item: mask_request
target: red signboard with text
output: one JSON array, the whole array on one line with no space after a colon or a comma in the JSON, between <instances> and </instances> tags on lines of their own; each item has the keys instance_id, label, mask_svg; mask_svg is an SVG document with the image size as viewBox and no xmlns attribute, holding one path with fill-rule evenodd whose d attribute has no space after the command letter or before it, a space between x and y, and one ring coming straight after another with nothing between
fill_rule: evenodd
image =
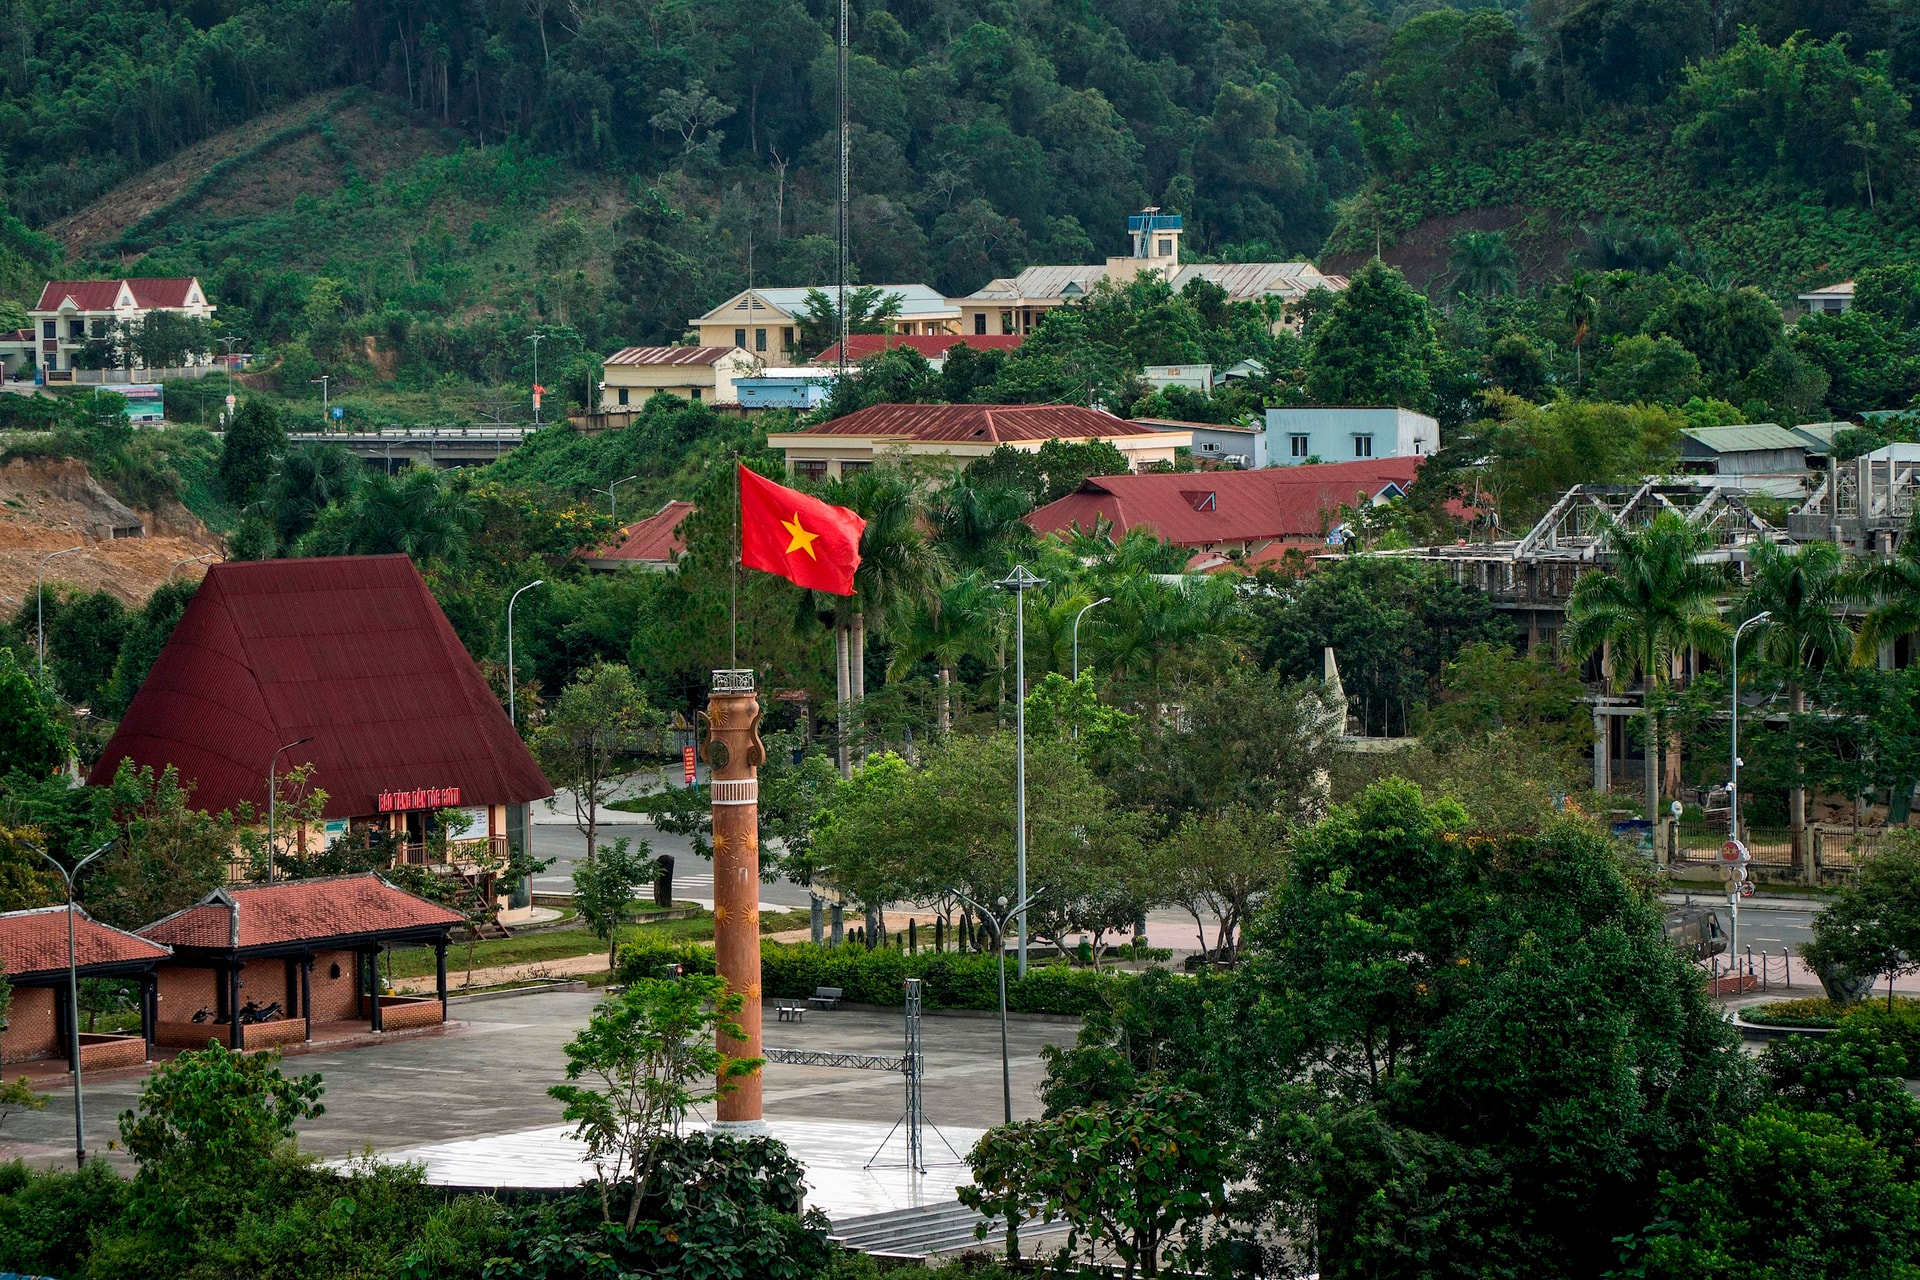
<instances>
[{"instance_id":1,"label":"red signboard with text","mask_svg":"<svg viewBox=\"0 0 1920 1280\"><path fill-rule=\"evenodd\" d=\"M696 752L695 747L688 745L683 748L683 762L685 781L688 786L693 786L696 776Z\"/></svg>"},{"instance_id":2,"label":"red signboard with text","mask_svg":"<svg viewBox=\"0 0 1920 1280\"><path fill-rule=\"evenodd\" d=\"M455 787L389 790L378 793L378 810L382 813L453 807L460 805L460 789Z\"/></svg>"}]
</instances>

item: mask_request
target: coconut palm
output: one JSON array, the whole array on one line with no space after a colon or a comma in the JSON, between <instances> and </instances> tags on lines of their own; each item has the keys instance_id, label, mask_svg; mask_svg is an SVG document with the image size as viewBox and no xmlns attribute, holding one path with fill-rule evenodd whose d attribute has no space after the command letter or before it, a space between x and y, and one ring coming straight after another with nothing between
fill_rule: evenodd
<instances>
[{"instance_id":1,"label":"coconut palm","mask_svg":"<svg viewBox=\"0 0 1920 1280\"><path fill-rule=\"evenodd\" d=\"M979 483L962 472L940 491L931 512L941 545L957 565L998 570L1008 567L1015 556L1033 541L1033 531L1023 520L1030 507L1026 494L1007 484Z\"/></svg>"},{"instance_id":2,"label":"coconut palm","mask_svg":"<svg viewBox=\"0 0 1920 1280\"><path fill-rule=\"evenodd\" d=\"M1792 549L1769 543L1756 544L1750 553L1751 576L1736 611L1741 621L1767 611L1772 616L1760 633L1757 648L1765 661L1783 673L1791 713L1798 715L1805 711L1804 669L1811 663L1837 663L1848 659L1854 648L1854 633L1842 616L1851 590L1842 551L1830 542L1815 542ZM1789 808L1795 861L1805 856L1806 790L1797 785L1791 791Z\"/></svg>"},{"instance_id":3,"label":"coconut palm","mask_svg":"<svg viewBox=\"0 0 1920 1280\"><path fill-rule=\"evenodd\" d=\"M1517 260L1504 232L1469 230L1456 235L1450 241L1449 269L1452 275L1450 290L1458 296L1501 296L1516 293L1518 286L1518 267Z\"/></svg>"},{"instance_id":4,"label":"coconut palm","mask_svg":"<svg viewBox=\"0 0 1920 1280\"><path fill-rule=\"evenodd\" d=\"M1606 530L1605 541L1612 560L1610 568L1590 570L1577 580L1568 601L1565 643L1581 659L1602 652L1608 678L1621 688L1638 675L1651 718L1657 690L1667 683L1680 656L1691 647L1711 654L1723 651L1729 631L1716 606L1726 581L1720 568L1700 562L1699 555L1711 545L1711 534L1670 511L1661 511L1646 526L1636 529L1616 524ZM1646 752L1646 778L1649 819L1657 821L1660 796L1658 748L1662 735L1649 731Z\"/></svg>"},{"instance_id":5,"label":"coconut palm","mask_svg":"<svg viewBox=\"0 0 1920 1280\"><path fill-rule=\"evenodd\" d=\"M887 676L891 681L922 660L932 660L940 670L936 726L943 737L952 731L952 687L955 669L968 657L986 659L994 652L996 635L1005 624L1007 597L994 589L986 574L977 570L947 582L932 605L917 608L889 635L895 645Z\"/></svg>"},{"instance_id":6,"label":"coconut palm","mask_svg":"<svg viewBox=\"0 0 1920 1280\"><path fill-rule=\"evenodd\" d=\"M464 560L470 535L478 528L479 515L467 495L431 468L411 468L396 477L378 473L359 482L350 501L327 507L300 543L302 555L392 554L403 553L420 563L435 561L455 566Z\"/></svg>"},{"instance_id":7,"label":"coconut palm","mask_svg":"<svg viewBox=\"0 0 1920 1280\"><path fill-rule=\"evenodd\" d=\"M1865 664L1875 661L1882 646L1920 631L1920 513L1916 513L1908 534L1900 540L1897 550L1890 558L1863 564L1850 579L1852 597L1869 604L1855 641L1855 661Z\"/></svg>"}]
</instances>

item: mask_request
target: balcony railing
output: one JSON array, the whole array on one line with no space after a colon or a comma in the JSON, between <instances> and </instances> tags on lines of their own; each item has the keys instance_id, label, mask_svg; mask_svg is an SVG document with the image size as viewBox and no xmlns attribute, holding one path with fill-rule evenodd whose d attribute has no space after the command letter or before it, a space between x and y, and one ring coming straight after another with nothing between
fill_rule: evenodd
<instances>
[{"instance_id":1,"label":"balcony railing","mask_svg":"<svg viewBox=\"0 0 1920 1280\"><path fill-rule=\"evenodd\" d=\"M443 847L421 842L410 842L397 846L395 862L415 865L434 865L473 866L485 863L503 862L509 855L507 838L503 835L447 841Z\"/></svg>"}]
</instances>

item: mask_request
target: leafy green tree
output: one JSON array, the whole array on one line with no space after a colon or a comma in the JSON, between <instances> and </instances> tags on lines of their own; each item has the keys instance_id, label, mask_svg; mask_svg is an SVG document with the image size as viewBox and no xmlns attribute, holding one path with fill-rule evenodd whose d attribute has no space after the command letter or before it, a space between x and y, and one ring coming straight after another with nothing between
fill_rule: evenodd
<instances>
[{"instance_id":1,"label":"leafy green tree","mask_svg":"<svg viewBox=\"0 0 1920 1280\"><path fill-rule=\"evenodd\" d=\"M1699 361L1673 337L1636 335L1616 341L1608 350L1592 387L1597 399L1625 404L1642 403L1683 404L1704 390Z\"/></svg>"},{"instance_id":2,"label":"leafy green tree","mask_svg":"<svg viewBox=\"0 0 1920 1280\"><path fill-rule=\"evenodd\" d=\"M1498 391L1487 396L1493 417L1466 427L1449 449L1459 448L1461 456L1491 463L1478 469L1479 492L1492 499L1504 527L1525 527L1573 485L1619 483L1668 469L1676 457L1679 434L1688 421L1663 406L1627 405L1558 398L1540 406Z\"/></svg>"},{"instance_id":3,"label":"leafy green tree","mask_svg":"<svg viewBox=\"0 0 1920 1280\"><path fill-rule=\"evenodd\" d=\"M225 433L219 465L219 482L223 496L236 507L247 506L260 498L288 446L286 432L278 410L264 397L256 395L248 398L240 407Z\"/></svg>"},{"instance_id":4,"label":"leafy green tree","mask_svg":"<svg viewBox=\"0 0 1920 1280\"><path fill-rule=\"evenodd\" d=\"M1356 117L1361 142L1377 169L1389 172L1406 171L1494 143L1511 132L1514 122L1512 112L1526 86L1518 56L1523 40L1511 16L1494 8L1464 11L1443 9L1418 15L1393 33ZM1509 252L1507 292L1512 290L1511 257ZM1469 237L1499 233L1468 232Z\"/></svg>"},{"instance_id":5,"label":"leafy green tree","mask_svg":"<svg viewBox=\"0 0 1920 1280\"><path fill-rule=\"evenodd\" d=\"M110 682L97 703L101 714L116 718L123 715L146 678L198 587L197 579L181 578L164 583L155 589L138 613L130 617L114 663Z\"/></svg>"},{"instance_id":6,"label":"leafy green tree","mask_svg":"<svg viewBox=\"0 0 1920 1280\"><path fill-rule=\"evenodd\" d=\"M1398 271L1376 260L1365 265L1309 328L1307 393L1322 404L1397 406L1424 410L1431 402L1431 371L1438 349L1427 302Z\"/></svg>"},{"instance_id":7,"label":"leafy green tree","mask_svg":"<svg viewBox=\"0 0 1920 1280\"><path fill-rule=\"evenodd\" d=\"M1589 570L1576 581L1568 600L1565 644L1581 659L1603 652L1608 680L1621 687L1637 676L1651 716L1658 691L1672 680L1679 657L1690 648L1713 654L1723 651L1730 631L1716 609L1726 583L1723 572L1699 558L1709 545L1710 533L1665 510L1642 528L1613 527L1605 534L1612 562L1608 568ZM1649 731L1645 752L1648 819L1657 822L1661 789L1659 755L1666 735Z\"/></svg>"},{"instance_id":8,"label":"leafy green tree","mask_svg":"<svg viewBox=\"0 0 1920 1280\"><path fill-rule=\"evenodd\" d=\"M848 334L876 334L888 332L902 305L899 295L888 293L877 285L862 285L849 288L846 297ZM838 341L841 320L837 296L819 289L809 289L799 323L802 355L818 355Z\"/></svg>"},{"instance_id":9,"label":"leafy green tree","mask_svg":"<svg viewBox=\"0 0 1920 1280\"><path fill-rule=\"evenodd\" d=\"M689 975L672 981L638 979L598 1006L588 1024L566 1046L568 1083L554 1086L547 1092L565 1105L564 1118L575 1126L574 1137L585 1142L597 1175L603 1218L632 1231L668 1138L689 1110L733 1090L735 1079L758 1072L763 1060L732 1056L716 1047L716 1037L744 1043L747 1032L737 1021L745 999L715 976Z\"/></svg>"},{"instance_id":10,"label":"leafy green tree","mask_svg":"<svg viewBox=\"0 0 1920 1280\"><path fill-rule=\"evenodd\" d=\"M440 564L456 568L463 563L478 523L478 513L468 491L433 468L410 468L397 478L378 473L360 480L346 500L325 508L296 546L300 555L349 555L406 554L422 565Z\"/></svg>"},{"instance_id":11,"label":"leafy green tree","mask_svg":"<svg viewBox=\"0 0 1920 1280\"><path fill-rule=\"evenodd\" d=\"M589 857L573 866L574 906L592 933L607 943L609 969L615 964L619 931L636 916L635 894L654 879L650 846L644 839L636 846L625 837L610 845L601 845Z\"/></svg>"},{"instance_id":12,"label":"leafy green tree","mask_svg":"<svg viewBox=\"0 0 1920 1280\"><path fill-rule=\"evenodd\" d=\"M56 682L67 699L77 705L98 706L109 689L118 654L129 629L127 611L112 593L98 591L63 600L46 625L49 665Z\"/></svg>"},{"instance_id":13,"label":"leafy green tree","mask_svg":"<svg viewBox=\"0 0 1920 1280\"><path fill-rule=\"evenodd\" d=\"M1896 976L1920 969L1920 844L1904 831L1890 838L1880 852L1862 863L1854 880L1842 888L1814 922L1813 939L1803 951L1806 963L1818 974L1830 997L1843 1002L1856 1001L1874 978Z\"/></svg>"},{"instance_id":14,"label":"leafy green tree","mask_svg":"<svg viewBox=\"0 0 1920 1280\"><path fill-rule=\"evenodd\" d=\"M620 762L634 753L659 726L660 717L635 682L629 669L619 664L600 662L585 669L564 689L533 736L531 745L548 778L570 793L577 825L586 840L589 859L599 847L597 839L599 809L609 800Z\"/></svg>"},{"instance_id":15,"label":"leafy green tree","mask_svg":"<svg viewBox=\"0 0 1920 1280\"><path fill-rule=\"evenodd\" d=\"M1586 689L1577 672L1559 654L1543 649L1524 656L1507 646L1481 641L1463 646L1442 671L1440 696L1421 726L1421 737L1442 750L1460 741L1483 740L1505 732L1571 763L1591 744L1592 731L1580 701Z\"/></svg>"},{"instance_id":16,"label":"leafy green tree","mask_svg":"<svg viewBox=\"0 0 1920 1280\"><path fill-rule=\"evenodd\" d=\"M329 506L348 504L354 488L367 468L342 445L317 445L290 449L283 458L265 494L268 513L282 547L293 547Z\"/></svg>"},{"instance_id":17,"label":"leafy green tree","mask_svg":"<svg viewBox=\"0 0 1920 1280\"><path fill-rule=\"evenodd\" d=\"M1449 287L1457 295L1488 297L1514 294L1518 287L1518 263L1503 231L1467 231L1454 236L1449 243L1450 251L1448 266L1453 278Z\"/></svg>"},{"instance_id":18,"label":"leafy green tree","mask_svg":"<svg viewBox=\"0 0 1920 1280\"><path fill-rule=\"evenodd\" d=\"M107 826L102 833L115 839L114 848L91 867L83 886L86 906L98 919L121 928L132 929L194 904L228 879L229 864L238 834L229 815L210 815L192 807L190 784L183 783L172 764L159 772L123 759L103 795Z\"/></svg>"},{"instance_id":19,"label":"leafy green tree","mask_svg":"<svg viewBox=\"0 0 1920 1280\"><path fill-rule=\"evenodd\" d=\"M0 647L0 777L17 772L42 778L66 764L70 734L51 692L37 683L32 673L17 662L11 649Z\"/></svg>"}]
</instances>

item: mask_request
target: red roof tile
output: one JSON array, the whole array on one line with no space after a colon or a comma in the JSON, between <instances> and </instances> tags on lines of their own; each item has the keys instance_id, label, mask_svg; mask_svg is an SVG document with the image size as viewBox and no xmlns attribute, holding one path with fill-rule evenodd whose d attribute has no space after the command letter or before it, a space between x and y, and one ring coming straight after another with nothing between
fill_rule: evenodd
<instances>
[{"instance_id":1,"label":"red roof tile","mask_svg":"<svg viewBox=\"0 0 1920 1280\"><path fill-rule=\"evenodd\" d=\"M1322 537L1336 520L1338 508L1367 502L1391 486L1408 489L1423 459L1410 457L1236 471L1193 473L1156 473L1091 478L1078 491L1031 512L1026 522L1040 533L1064 533L1076 525L1090 531L1100 519L1111 521L1115 538L1142 526L1170 543L1185 546Z\"/></svg>"},{"instance_id":2,"label":"red roof tile","mask_svg":"<svg viewBox=\"0 0 1920 1280\"><path fill-rule=\"evenodd\" d=\"M112 310L123 282L130 288L137 305L143 308L176 308L185 306L188 293L195 280L190 278L136 278L77 281L47 281L34 311L56 311L69 296L82 311Z\"/></svg>"},{"instance_id":3,"label":"red roof tile","mask_svg":"<svg viewBox=\"0 0 1920 1280\"><path fill-rule=\"evenodd\" d=\"M799 434L815 436L867 436L926 441L999 443L1056 439L1109 438L1156 434L1153 430L1103 412L1071 405L887 404L879 404L822 423Z\"/></svg>"},{"instance_id":4,"label":"red roof tile","mask_svg":"<svg viewBox=\"0 0 1920 1280\"><path fill-rule=\"evenodd\" d=\"M141 937L175 946L211 950L240 950L451 926L463 923L462 915L392 886L373 873L266 884L227 886L212 892L202 902L142 928Z\"/></svg>"},{"instance_id":5,"label":"red roof tile","mask_svg":"<svg viewBox=\"0 0 1920 1280\"><path fill-rule=\"evenodd\" d=\"M459 788L461 804L523 803L552 794L547 782L407 556L394 555L222 563L211 567L89 777L91 784L109 782L123 757L159 770L172 763L195 788L193 804L211 813L235 808L243 800L265 808L268 765L277 747L311 735L313 741L280 755L280 768L311 761L315 785L328 793L325 817L377 814L379 792L403 788Z\"/></svg>"},{"instance_id":6,"label":"red roof tile","mask_svg":"<svg viewBox=\"0 0 1920 1280\"><path fill-rule=\"evenodd\" d=\"M672 563L686 548L679 532L680 525L696 508L691 502L672 500L657 513L622 529L619 536L607 544L583 554L582 558L591 561L622 561Z\"/></svg>"},{"instance_id":7,"label":"red roof tile","mask_svg":"<svg viewBox=\"0 0 1920 1280\"><path fill-rule=\"evenodd\" d=\"M67 910L64 905L0 914L0 958L8 977L15 980L32 975L66 971L68 964ZM75 959L83 971L89 966L146 962L162 959L171 954L167 947L93 920L83 909L76 909L74 924Z\"/></svg>"},{"instance_id":8,"label":"red roof tile","mask_svg":"<svg viewBox=\"0 0 1920 1280\"><path fill-rule=\"evenodd\" d=\"M710 347L655 346L625 348L604 360L602 365L638 365L649 366L672 365L680 366L711 365L728 356L737 353L740 348L715 346Z\"/></svg>"},{"instance_id":9,"label":"red roof tile","mask_svg":"<svg viewBox=\"0 0 1920 1280\"><path fill-rule=\"evenodd\" d=\"M895 348L908 347L931 360L944 357L955 345L965 345L976 350L1000 349L1011 350L1021 346L1023 335L936 335L854 334L848 338L849 360L856 362ZM817 365L837 365L839 346L836 342L811 362Z\"/></svg>"}]
</instances>

